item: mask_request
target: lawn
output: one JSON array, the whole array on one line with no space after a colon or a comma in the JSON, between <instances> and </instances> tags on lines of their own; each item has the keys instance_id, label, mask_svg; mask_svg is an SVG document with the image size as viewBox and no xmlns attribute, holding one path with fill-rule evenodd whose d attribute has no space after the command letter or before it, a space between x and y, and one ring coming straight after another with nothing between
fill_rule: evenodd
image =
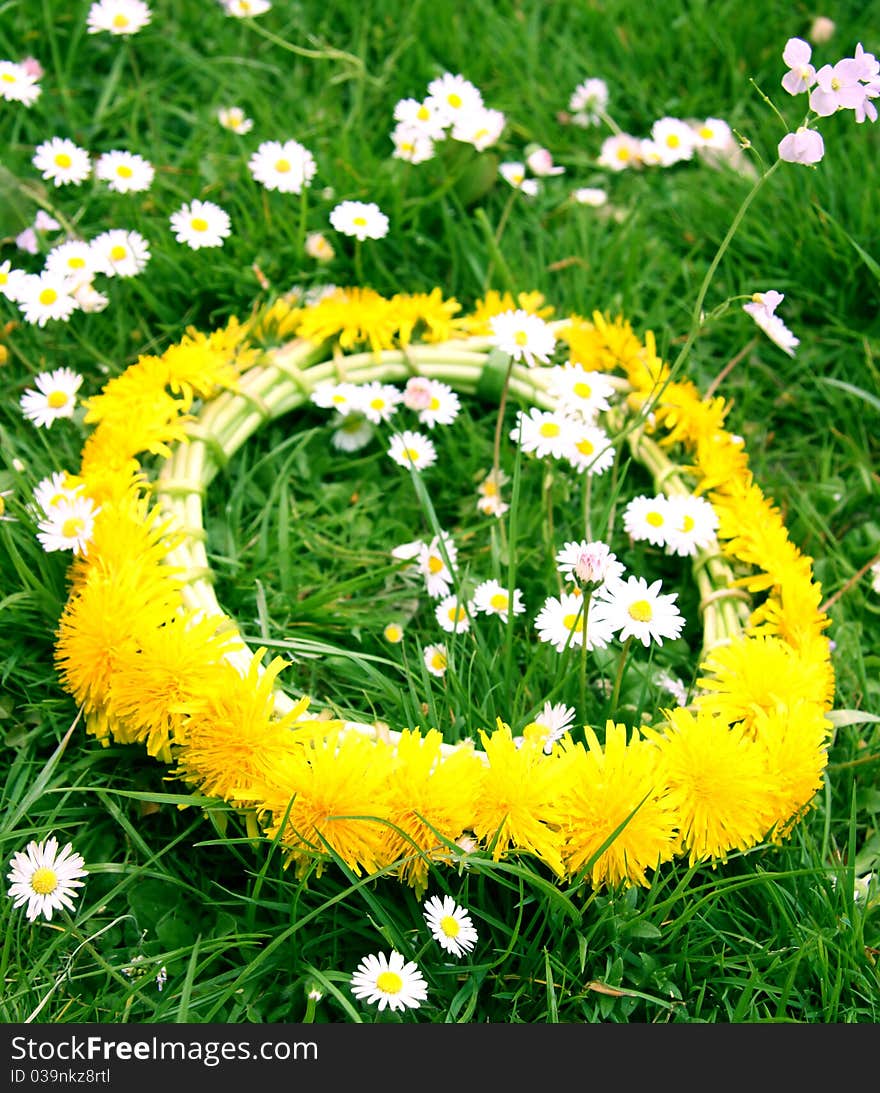
<instances>
[{"instance_id":1,"label":"lawn","mask_svg":"<svg viewBox=\"0 0 880 1093\"><path fill-rule=\"evenodd\" d=\"M11 0L0 7L0 665L0 839L11 895L0 903L4 1023L675 1023L876 1023L880 1017L880 534L878 461L880 17L843 1L821 22L804 5L717 3L422 3Z\"/></svg>"}]
</instances>

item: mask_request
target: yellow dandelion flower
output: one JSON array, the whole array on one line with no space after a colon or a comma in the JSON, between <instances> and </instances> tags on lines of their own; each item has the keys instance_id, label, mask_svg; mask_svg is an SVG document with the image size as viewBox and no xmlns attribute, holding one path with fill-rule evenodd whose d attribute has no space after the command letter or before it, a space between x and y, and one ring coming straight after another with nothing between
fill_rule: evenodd
<instances>
[{"instance_id":1,"label":"yellow dandelion flower","mask_svg":"<svg viewBox=\"0 0 880 1093\"><path fill-rule=\"evenodd\" d=\"M646 733L657 742L660 752L659 781L667 786L669 804L676 810L683 847L692 865L699 861L724 862L731 851L750 849L768 833L767 817L772 807L774 787L761 754L741 727L728 725L723 719L701 710L695 715L683 708L665 712L669 722L662 732L646 729Z\"/></svg>"},{"instance_id":2,"label":"yellow dandelion flower","mask_svg":"<svg viewBox=\"0 0 880 1093\"><path fill-rule=\"evenodd\" d=\"M743 722L745 730L751 730L758 712L770 713L780 705L792 706L799 699L824 704L829 703L833 695L833 678L825 669L827 658L827 642L818 643L816 647L799 651L793 649L780 639L769 635L753 634L735 640L710 652L701 667L704 674L696 682L704 692L697 695L695 702L702 711L718 715L728 723Z\"/></svg>"},{"instance_id":3,"label":"yellow dandelion flower","mask_svg":"<svg viewBox=\"0 0 880 1093\"><path fill-rule=\"evenodd\" d=\"M111 572L104 572L97 568L87 571L66 603L59 621L55 651L55 661L62 685L88 713L103 707L120 656L137 650L135 629L158 627L172 618L177 606L177 599L166 584L144 581L144 569L136 558L130 564L117 567Z\"/></svg>"},{"instance_id":4,"label":"yellow dandelion flower","mask_svg":"<svg viewBox=\"0 0 880 1093\"><path fill-rule=\"evenodd\" d=\"M520 309L548 320L555 308L546 304L543 294L536 291L519 293L515 299L511 293L489 290L484 297L478 299L471 313L462 318L462 329L472 336L487 336L493 332L489 320L494 316L509 310Z\"/></svg>"},{"instance_id":5,"label":"yellow dandelion flower","mask_svg":"<svg viewBox=\"0 0 880 1093\"><path fill-rule=\"evenodd\" d=\"M173 774L198 785L203 793L228 800L256 785L263 785L272 779L273 773L298 744L292 726L307 707L309 701L305 698L288 714L281 718L275 716L274 687L276 678L285 665L283 658L274 658L264 670L260 665L265 650L260 648L253 654L245 676L240 675L230 663L224 661L222 676L186 720L183 727L186 743L177 754L178 765Z\"/></svg>"},{"instance_id":6,"label":"yellow dandelion flower","mask_svg":"<svg viewBox=\"0 0 880 1093\"><path fill-rule=\"evenodd\" d=\"M226 620L179 615L157 628L146 629L137 625L135 645L126 645L115 659L110 683L108 709L126 726L127 742L145 744L149 754L165 762L171 762L171 746L186 743L186 720L205 705L209 696L227 686L229 667L222 659L233 647L241 648L241 641L236 636L218 629Z\"/></svg>"},{"instance_id":7,"label":"yellow dandelion flower","mask_svg":"<svg viewBox=\"0 0 880 1093\"><path fill-rule=\"evenodd\" d=\"M99 506L123 497L134 489L144 485L146 477L134 455L118 448L117 440L112 431L98 428L87 437L81 453L80 475L85 483L84 492Z\"/></svg>"},{"instance_id":8,"label":"yellow dandelion flower","mask_svg":"<svg viewBox=\"0 0 880 1093\"><path fill-rule=\"evenodd\" d=\"M339 288L302 313L298 335L317 344L336 337L342 350L368 345L375 354L392 347L397 329L397 322L392 302L370 288Z\"/></svg>"},{"instance_id":9,"label":"yellow dandelion flower","mask_svg":"<svg viewBox=\"0 0 880 1093\"><path fill-rule=\"evenodd\" d=\"M685 471L693 475L696 480L695 493L700 494L720 488L727 488L733 480L745 481L748 475L748 458L743 441L727 433L720 433L716 435L698 438L692 464L682 467Z\"/></svg>"},{"instance_id":10,"label":"yellow dandelion flower","mask_svg":"<svg viewBox=\"0 0 880 1093\"><path fill-rule=\"evenodd\" d=\"M564 784L564 772L568 765L560 753L546 756L540 743L526 740L519 749L513 741L510 728L499 720L497 730L491 734L481 730L480 735L489 763L482 773L480 795L474 814L472 829L491 849L493 859L497 861L509 850L534 854L561 876L564 871L561 855L562 835L558 825L562 815L558 804Z\"/></svg>"},{"instance_id":11,"label":"yellow dandelion flower","mask_svg":"<svg viewBox=\"0 0 880 1093\"><path fill-rule=\"evenodd\" d=\"M585 727L587 749L580 744L570 745L572 766L565 793L560 803L565 816L563 858L570 875L577 876L619 826L626 824L609 847L593 862L587 874L594 888L624 884L650 885L647 873L673 857L678 848L677 816L657 781L657 770L660 754L656 746L644 740L636 728L628 744L626 726L607 721L603 747L592 728Z\"/></svg>"},{"instance_id":12,"label":"yellow dandelion flower","mask_svg":"<svg viewBox=\"0 0 880 1093\"><path fill-rule=\"evenodd\" d=\"M408 346L416 335L419 341L431 343L446 341L463 332L463 320L454 318L461 306L453 297L444 301L440 287L435 287L430 294L399 294L392 297L391 303L395 309L398 327L398 339L401 346Z\"/></svg>"},{"instance_id":13,"label":"yellow dandelion flower","mask_svg":"<svg viewBox=\"0 0 880 1093\"><path fill-rule=\"evenodd\" d=\"M823 773L827 765L827 752L830 744L832 726L819 704L797 700L791 707L781 706L771 712L760 711L755 718L754 729L756 746L763 759L771 784L770 796L771 806L765 824L777 840L788 833L795 822L812 803L823 784Z\"/></svg>"},{"instance_id":14,"label":"yellow dandelion flower","mask_svg":"<svg viewBox=\"0 0 880 1093\"><path fill-rule=\"evenodd\" d=\"M386 831L386 858L391 861L403 859L398 875L421 895L426 888L430 861L449 860L448 843L457 841L469 826L479 792L482 762L472 749L460 749L446 755L441 752L442 734L433 729L423 736L417 731L403 730L393 756L393 768L388 787L388 815L393 826Z\"/></svg>"},{"instance_id":15,"label":"yellow dandelion flower","mask_svg":"<svg viewBox=\"0 0 880 1093\"><path fill-rule=\"evenodd\" d=\"M269 838L278 836L301 877L312 864L319 875L333 850L356 875L376 873L389 863L386 845L388 808L387 797L392 759L389 745L356 732L342 734L332 730L325 738L314 740L310 746L298 746L283 758L264 797L258 805L258 812L270 814L263 822Z\"/></svg>"},{"instance_id":16,"label":"yellow dandelion flower","mask_svg":"<svg viewBox=\"0 0 880 1093\"><path fill-rule=\"evenodd\" d=\"M194 397L208 398L222 390L237 390L240 372L246 370L256 359L259 352L248 347L245 342L246 329L233 317L226 327L207 335L189 326L180 342L169 347L162 355L162 364L166 372L165 384L173 393L181 395L186 406L191 405Z\"/></svg>"},{"instance_id":17,"label":"yellow dandelion flower","mask_svg":"<svg viewBox=\"0 0 880 1093\"><path fill-rule=\"evenodd\" d=\"M256 314L248 326L248 334L251 339L259 344L267 346L275 346L290 338L297 332L303 312L298 295L290 295L277 298Z\"/></svg>"}]
</instances>

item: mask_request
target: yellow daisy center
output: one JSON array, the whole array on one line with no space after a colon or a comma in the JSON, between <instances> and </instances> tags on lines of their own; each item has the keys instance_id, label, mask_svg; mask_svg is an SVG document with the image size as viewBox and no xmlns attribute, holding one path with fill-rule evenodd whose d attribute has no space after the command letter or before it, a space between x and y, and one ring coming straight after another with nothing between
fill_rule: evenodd
<instances>
[{"instance_id":1,"label":"yellow daisy center","mask_svg":"<svg viewBox=\"0 0 880 1093\"><path fill-rule=\"evenodd\" d=\"M442 918L439 923L439 927L446 936L452 938L457 937L461 929L460 924L456 918L450 914Z\"/></svg>"},{"instance_id":2,"label":"yellow daisy center","mask_svg":"<svg viewBox=\"0 0 880 1093\"><path fill-rule=\"evenodd\" d=\"M85 524L81 517L69 517L62 525L61 531L64 538L74 538L81 534L84 529Z\"/></svg>"},{"instance_id":3,"label":"yellow daisy center","mask_svg":"<svg viewBox=\"0 0 880 1093\"><path fill-rule=\"evenodd\" d=\"M491 597L489 602L492 607L499 611L507 610L509 601L507 594L502 592L496 592Z\"/></svg>"},{"instance_id":4,"label":"yellow daisy center","mask_svg":"<svg viewBox=\"0 0 880 1093\"><path fill-rule=\"evenodd\" d=\"M441 559L435 556L430 556L428 563L428 568L431 574L435 574L439 573L444 568L444 564Z\"/></svg>"},{"instance_id":5,"label":"yellow daisy center","mask_svg":"<svg viewBox=\"0 0 880 1093\"><path fill-rule=\"evenodd\" d=\"M45 288L40 293L38 299L41 304L45 306L49 306L57 301L58 297L57 291L51 288Z\"/></svg>"},{"instance_id":6,"label":"yellow daisy center","mask_svg":"<svg viewBox=\"0 0 880 1093\"><path fill-rule=\"evenodd\" d=\"M47 895L53 892L58 886L58 879L56 873L51 869L47 867L41 867L34 872L31 878L30 884L33 891L40 895Z\"/></svg>"},{"instance_id":7,"label":"yellow daisy center","mask_svg":"<svg viewBox=\"0 0 880 1093\"><path fill-rule=\"evenodd\" d=\"M616 151L616 158L621 161L627 161L630 157L630 151L628 147L624 146L619 146Z\"/></svg>"},{"instance_id":8,"label":"yellow daisy center","mask_svg":"<svg viewBox=\"0 0 880 1093\"><path fill-rule=\"evenodd\" d=\"M702 126L699 131L699 134L702 139L707 140L711 139L714 135L714 130L707 126Z\"/></svg>"},{"instance_id":9,"label":"yellow daisy center","mask_svg":"<svg viewBox=\"0 0 880 1093\"><path fill-rule=\"evenodd\" d=\"M628 613L633 620L639 622L647 622L651 621L653 614L650 603L646 600L642 599L633 602L628 609Z\"/></svg>"},{"instance_id":10,"label":"yellow daisy center","mask_svg":"<svg viewBox=\"0 0 880 1093\"><path fill-rule=\"evenodd\" d=\"M560 427L556 422L548 421L541 424L539 431L541 436L546 437L554 437L560 435Z\"/></svg>"},{"instance_id":11,"label":"yellow daisy center","mask_svg":"<svg viewBox=\"0 0 880 1093\"><path fill-rule=\"evenodd\" d=\"M680 137L676 134L672 133L667 135L666 139L666 143L668 147L673 148L678 148L681 142Z\"/></svg>"},{"instance_id":12,"label":"yellow daisy center","mask_svg":"<svg viewBox=\"0 0 880 1093\"><path fill-rule=\"evenodd\" d=\"M451 622L456 623L464 621L466 617L466 612L463 607L459 605L454 607L449 610L448 616Z\"/></svg>"},{"instance_id":13,"label":"yellow daisy center","mask_svg":"<svg viewBox=\"0 0 880 1093\"><path fill-rule=\"evenodd\" d=\"M487 497L498 496L498 486L492 481L487 481L483 483L482 490L483 495Z\"/></svg>"},{"instance_id":14,"label":"yellow daisy center","mask_svg":"<svg viewBox=\"0 0 880 1093\"><path fill-rule=\"evenodd\" d=\"M376 397L371 400L370 405L372 409L381 411L385 406L385 400L380 397Z\"/></svg>"},{"instance_id":15,"label":"yellow daisy center","mask_svg":"<svg viewBox=\"0 0 880 1093\"><path fill-rule=\"evenodd\" d=\"M576 395L581 398L588 399L592 396L592 389L590 385L583 381L579 381L574 386L573 390Z\"/></svg>"},{"instance_id":16,"label":"yellow daisy center","mask_svg":"<svg viewBox=\"0 0 880 1093\"><path fill-rule=\"evenodd\" d=\"M354 217L352 222L354 226L363 227L367 225L367 221L365 217L361 216Z\"/></svg>"},{"instance_id":17,"label":"yellow daisy center","mask_svg":"<svg viewBox=\"0 0 880 1093\"><path fill-rule=\"evenodd\" d=\"M389 624L385 629L385 636L388 641L392 643L397 643L402 639L403 633L400 627L395 624Z\"/></svg>"},{"instance_id":18,"label":"yellow daisy center","mask_svg":"<svg viewBox=\"0 0 880 1093\"><path fill-rule=\"evenodd\" d=\"M526 346L528 342L528 335L526 331L520 330L515 333L514 338L515 343L519 346Z\"/></svg>"},{"instance_id":19,"label":"yellow daisy center","mask_svg":"<svg viewBox=\"0 0 880 1093\"><path fill-rule=\"evenodd\" d=\"M110 250L110 257L112 261L117 262L123 260L126 256L127 252L124 246L117 244Z\"/></svg>"},{"instance_id":20,"label":"yellow daisy center","mask_svg":"<svg viewBox=\"0 0 880 1093\"><path fill-rule=\"evenodd\" d=\"M0 77L4 82L11 83L15 83L16 81L15 76L5 71Z\"/></svg>"},{"instance_id":21,"label":"yellow daisy center","mask_svg":"<svg viewBox=\"0 0 880 1093\"><path fill-rule=\"evenodd\" d=\"M681 530L685 532L689 532L693 530L695 523L694 519L689 515L684 515L682 522L682 526Z\"/></svg>"},{"instance_id":22,"label":"yellow daisy center","mask_svg":"<svg viewBox=\"0 0 880 1093\"><path fill-rule=\"evenodd\" d=\"M456 110L462 106L462 99L457 93L453 92L447 96L447 103Z\"/></svg>"},{"instance_id":23,"label":"yellow daisy center","mask_svg":"<svg viewBox=\"0 0 880 1093\"><path fill-rule=\"evenodd\" d=\"M655 511L650 511L645 518L647 523L654 527L659 527L663 525L664 521L662 514Z\"/></svg>"},{"instance_id":24,"label":"yellow daisy center","mask_svg":"<svg viewBox=\"0 0 880 1093\"><path fill-rule=\"evenodd\" d=\"M421 105L417 111L416 114L417 119L421 121L428 121L430 118L430 111L425 105Z\"/></svg>"},{"instance_id":25,"label":"yellow daisy center","mask_svg":"<svg viewBox=\"0 0 880 1093\"><path fill-rule=\"evenodd\" d=\"M439 410L441 404L439 400L433 395L428 408L433 411Z\"/></svg>"},{"instance_id":26,"label":"yellow daisy center","mask_svg":"<svg viewBox=\"0 0 880 1093\"><path fill-rule=\"evenodd\" d=\"M68 397L67 393L61 390L55 390L50 393L47 399L47 404L50 408L57 409L66 405L68 401Z\"/></svg>"},{"instance_id":27,"label":"yellow daisy center","mask_svg":"<svg viewBox=\"0 0 880 1093\"><path fill-rule=\"evenodd\" d=\"M128 165L123 163L118 165L116 169L117 175L122 178L131 178L133 175L133 169Z\"/></svg>"},{"instance_id":28,"label":"yellow daisy center","mask_svg":"<svg viewBox=\"0 0 880 1093\"><path fill-rule=\"evenodd\" d=\"M123 13L117 13L113 19L112 24L115 28L122 29L128 26L130 21Z\"/></svg>"},{"instance_id":29,"label":"yellow daisy center","mask_svg":"<svg viewBox=\"0 0 880 1093\"><path fill-rule=\"evenodd\" d=\"M431 666L437 670L444 670L447 666L447 661L446 657L443 653L435 651L432 655L431 660Z\"/></svg>"},{"instance_id":30,"label":"yellow daisy center","mask_svg":"<svg viewBox=\"0 0 880 1093\"><path fill-rule=\"evenodd\" d=\"M85 260L80 256L73 256L68 259L68 267L72 269L82 269L86 264Z\"/></svg>"},{"instance_id":31,"label":"yellow daisy center","mask_svg":"<svg viewBox=\"0 0 880 1093\"><path fill-rule=\"evenodd\" d=\"M570 613L564 616L563 620L563 624L567 630L583 633L583 612L579 613Z\"/></svg>"},{"instance_id":32,"label":"yellow daisy center","mask_svg":"<svg viewBox=\"0 0 880 1093\"><path fill-rule=\"evenodd\" d=\"M376 980L376 985L378 989L387 994L398 994L401 990L403 986L403 980L399 974L390 970L385 970L379 974Z\"/></svg>"},{"instance_id":33,"label":"yellow daisy center","mask_svg":"<svg viewBox=\"0 0 880 1093\"><path fill-rule=\"evenodd\" d=\"M207 221L204 218L196 217L191 220L191 226L194 231L201 232L207 231L209 226Z\"/></svg>"},{"instance_id":34,"label":"yellow daisy center","mask_svg":"<svg viewBox=\"0 0 880 1093\"><path fill-rule=\"evenodd\" d=\"M417 449L411 448L406 448L403 452L404 457L411 462L416 463L421 459L421 454Z\"/></svg>"},{"instance_id":35,"label":"yellow daisy center","mask_svg":"<svg viewBox=\"0 0 880 1093\"><path fill-rule=\"evenodd\" d=\"M69 154L62 152L56 154L54 161L57 166L64 169L72 166L72 159Z\"/></svg>"},{"instance_id":36,"label":"yellow daisy center","mask_svg":"<svg viewBox=\"0 0 880 1093\"><path fill-rule=\"evenodd\" d=\"M575 446L580 453L585 456L589 456L595 453L595 447L589 439L584 438L578 441Z\"/></svg>"},{"instance_id":37,"label":"yellow daisy center","mask_svg":"<svg viewBox=\"0 0 880 1093\"><path fill-rule=\"evenodd\" d=\"M287 173L291 171L291 164L287 159L281 158L275 162L275 170L279 173Z\"/></svg>"}]
</instances>

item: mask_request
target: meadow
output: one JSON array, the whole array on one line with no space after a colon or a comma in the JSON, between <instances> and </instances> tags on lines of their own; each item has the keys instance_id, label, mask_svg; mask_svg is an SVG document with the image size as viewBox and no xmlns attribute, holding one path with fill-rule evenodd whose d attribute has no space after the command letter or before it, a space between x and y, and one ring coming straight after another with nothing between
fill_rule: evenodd
<instances>
[{"instance_id":1,"label":"meadow","mask_svg":"<svg viewBox=\"0 0 880 1093\"><path fill-rule=\"evenodd\" d=\"M873 1023L880 1019L880 481L878 477L880 240L879 15L843 0L820 15L805 4L659 1L388 3L8 0L0 6L0 733L0 847L12 891L0 903L3 1023ZM50 838L72 846L73 864L19 856Z\"/></svg>"}]
</instances>

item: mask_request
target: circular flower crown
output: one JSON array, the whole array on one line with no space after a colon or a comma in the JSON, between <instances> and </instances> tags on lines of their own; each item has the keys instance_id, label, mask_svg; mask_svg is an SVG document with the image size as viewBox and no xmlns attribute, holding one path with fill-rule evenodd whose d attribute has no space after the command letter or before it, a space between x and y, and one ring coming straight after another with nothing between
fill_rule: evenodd
<instances>
[{"instance_id":1,"label":"circular flower crown","mask_svg":"<svg viewBox=\"0 0 880 1093\"><path fill-rule=\"evenodd\" d=\"M657 867L678 856L712 865L764 841L784 839L820 789L830 741L834 681L820 591L807 558L791 543L780 514L752 478L742 440L725 431L726 403L669 374L649 331L642 342L622 318L570 315L549 325L571 363L607 374L623 395L622 404L608 412L614 431L667 497L697 495L709 499L718 519L717 539L692 557L703 627L696 695L689 704L662 710L634 729L612 721L547 747L537 735L517 739L503 719L463 741L448 744L438 730L369 724L309 713L311 698L279 683L285 661L248 646L235 621L216 600L202 509L208 485L260 426L305 405L320 383L404 382L414 376L444 382L461 394L497 400L501 391L544 411L557 406L546 366L517 363L492 342L490 318L513 308L547 315L538 294L487 295L469 315L435 292L384 297L366 288L333 289L310 303L294 295L209 335L192 330L160 356L143 356L86 402L89 433L72 487L91 500L96 513L89 547L71 564L69 596L57 630L56 661L62 684L82 709L89 732L102 741L141 744L194 791L239 809L250 833L277 840L300 876L336 861L357 876L386 873L424 892L430 867L464 862L469 854L536 857L563 883L648 886Z\"/></svg>"}]
</instances>

